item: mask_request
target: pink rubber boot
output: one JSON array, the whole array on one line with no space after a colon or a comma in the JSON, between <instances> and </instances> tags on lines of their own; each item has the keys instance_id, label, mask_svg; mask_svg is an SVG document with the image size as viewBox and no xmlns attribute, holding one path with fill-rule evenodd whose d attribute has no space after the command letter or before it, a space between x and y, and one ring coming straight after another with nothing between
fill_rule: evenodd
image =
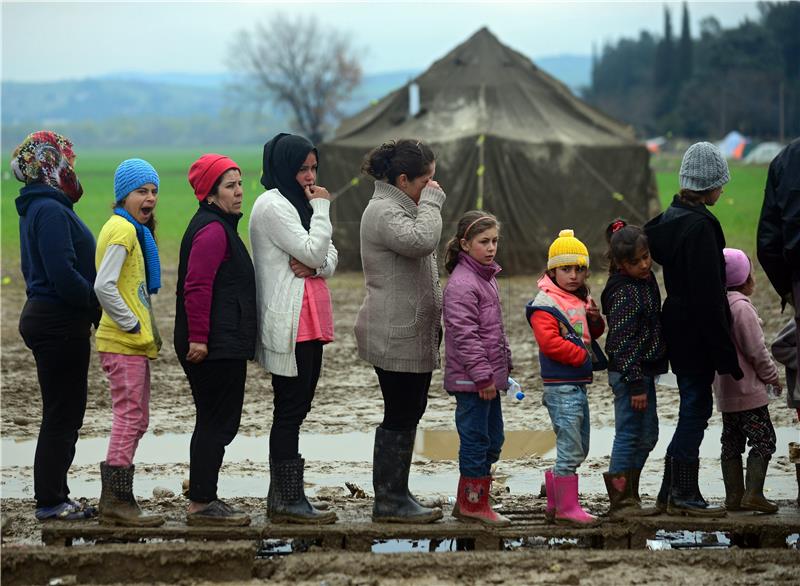
<instances>
[{"instance_id":1,"label":"pink rubber boot","mask_svg":"<svg viewBox=\"0 0 800 586\"><path fill-rule=\"evenodd\" d=\"M492 477L470 478L461 476L460 480L456 506L452 514L459 519L468 522L479 522L491 526L510 526L510 520L494 511L489 502L489 493Z\"/></svg>"},{"instance_id":2,"label":"pink rubber boot","mask_svg":"<svg viewBox=\"0 0 800 586\"><path fill-rule=\"evenodd\" d=\"M553 481L555 488L555 504L556 508L555 517L555 523L559 525L569 525L586 527L586 526L595 526L598 522L597 518L587 513L580 505L578 499L578 475L562 476L557 476L553 475Z\"/></svg>"},{"instance_id":3,"label":"pink rubber boot","mask_svg":"<svg viewBox=\"0 0 800 586\"><path fill-rule=\"evenodd\" d=\"M545 519L547 523L555 523L555 491L554 476L551 468L545 471L545 487L547 502L545 512Z\"/></svg>"}]
</instances>

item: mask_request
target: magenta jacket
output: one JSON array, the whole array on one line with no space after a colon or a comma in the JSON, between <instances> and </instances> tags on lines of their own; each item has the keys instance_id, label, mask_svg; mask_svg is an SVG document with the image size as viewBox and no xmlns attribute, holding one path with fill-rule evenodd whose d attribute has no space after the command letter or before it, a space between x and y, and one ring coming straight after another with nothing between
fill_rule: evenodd
<instances>
[{"instance_id":1,"label":"magenta jacket","mask_svg":"<svg viewBox=\"0 0 800 586\"><path fill-rule=\"evenodd\" d=\"M445 360L444 389L451 392L475 392L488 386L493 382L498 390L508 389L507 379L512 368L511 353L508 340L504 330L498 287L495 276L502 269L498 264L484 265L462 252L444 290L443 299L443 313L445 329Z\"/></svg>"},{"instance_id":2,"label":"magenta jacket","mask_svg":"<svg viewBox=\"0 0 800 586\"><path fill-rule=\"evenodd\" d=\"M732 336L737 352L738 361L744 376L739 382L729 375L715 375L714 390L717 408L721 412L737 412L757 408L768 404L769 400L766 391L766 383L775 384L778 380L778 371L766 346L760 319L749 298L740 292L728 291L727 296L732 316Z\"/></svg>"}]
</instances>

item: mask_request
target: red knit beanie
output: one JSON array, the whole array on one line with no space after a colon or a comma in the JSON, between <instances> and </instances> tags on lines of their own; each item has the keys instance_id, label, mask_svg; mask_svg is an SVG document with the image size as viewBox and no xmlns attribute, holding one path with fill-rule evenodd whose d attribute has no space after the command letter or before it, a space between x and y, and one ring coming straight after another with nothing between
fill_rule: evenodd
<instances>
[{"instance_id":1,"label":"red knit beanie","mask_svg":"<svg viewBox=\"0 0 800 586\"><path fill-rule=\"evenodd\" d=\"M203 155L194 162L189 169L188 178L189 182L193 189L198 200L202 201L207 197L218 178L227 171L234 168L240 171L238 164L231 159L219 154L210 153Z\"/></svg>"}]
</instances>

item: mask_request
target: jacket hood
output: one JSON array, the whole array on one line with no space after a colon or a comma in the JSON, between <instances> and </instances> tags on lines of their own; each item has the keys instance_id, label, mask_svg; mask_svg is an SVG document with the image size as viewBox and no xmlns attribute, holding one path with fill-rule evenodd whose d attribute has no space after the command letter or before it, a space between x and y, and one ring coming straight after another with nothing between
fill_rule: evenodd
<instances>
[{"instance_id":1,"label":"jacket hood","mask_svg":"<svg viewBox=\"0 0 800 586\"><path fill-rule=\"evenodd\" d=\"M70 209L73 209L73 203L63 192L44 183L35 183L26 185L20 189L20 194L15 200L16 208L19 216L25 216L31 204L36 200L42 198L47 198L52 199L64 205Z\"/></svg>"}]
</instances>

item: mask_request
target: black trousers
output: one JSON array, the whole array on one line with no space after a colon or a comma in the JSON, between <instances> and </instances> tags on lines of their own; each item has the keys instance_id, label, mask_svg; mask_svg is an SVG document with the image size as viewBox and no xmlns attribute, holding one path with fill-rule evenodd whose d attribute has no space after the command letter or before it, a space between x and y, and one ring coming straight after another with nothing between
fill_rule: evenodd
<instances>
[{"instance_id":1,"label":"black trousers","mask_svg":"<svg viewBox=\"0 0 800 586\"><path fill-rule=\"evenodd\" d=\"M182 359L181 363L189 381L196 409L195 425L190 444L190 480L189 497L193 502L208 503L217 499L217 487L219 474L226 448L236 436L240 423L243 405L247 366L247 360L205 360L197 364L189 363Z\"/></svg>"},{"instance_id":2,"label":"black trousers","mask_svg":"<svg viewBox=\"0 0 800 586\"><path fill-rule=\"evenodd\" d=\"M20 316L19 329L26 346L33 351L42 400L43 412L34 461L34 494L37 507L50 507L66 502L69 494L67 474L75 455L75 449L86 408L88 387L88 369L90 361L90 320L76 313L75 309L45 302L27 301Z\"/></svg>"},{"instance_id":3,"label":"black trousers","mask_svg":"<svg viewBox=\"0 0 800 586\"><path fill-rule=\"evenodd\" d=\"M323 344L320 340L295 343L295 355L299 376L289 377L273 374L272 383L274 392L273 407L273 421L270 433L270 456L272 460L291 460L299 458L299 431L301 425L311 408L321 370L323 351Z\"/></svg>"},{"instance_id":4,"label":"black trousers","mask_svg":"<svg viewBox=\"0 0 800 586\"><path fill-rule=\"evenodd\" d=\"M406 431L416 428L426 409L429 389L433 373L412 373L388 371L375 367L384 400L384 418L381 424L382 428L395 431Z\"/></svg>"}]
</instances>

